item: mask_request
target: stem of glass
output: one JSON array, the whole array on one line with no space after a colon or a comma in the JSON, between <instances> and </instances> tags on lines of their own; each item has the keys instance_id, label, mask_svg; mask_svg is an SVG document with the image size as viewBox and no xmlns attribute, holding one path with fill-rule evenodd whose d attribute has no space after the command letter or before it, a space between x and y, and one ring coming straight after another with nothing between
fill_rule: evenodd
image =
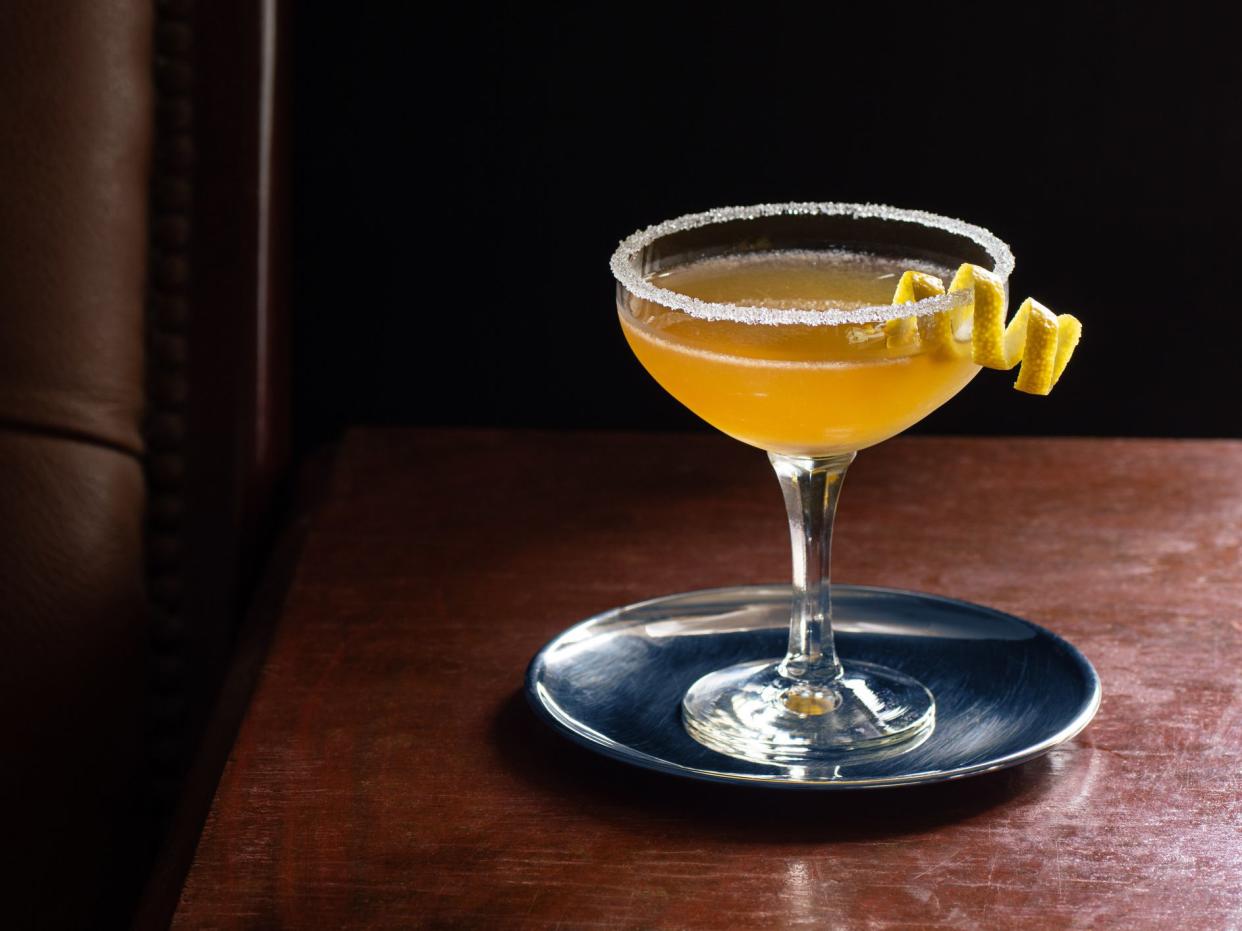
<instances>
[{"instance_id":1,"label":"stem of glass","mask_svg":"<svg viewBox=\"0 0 1242 931\"><path fill-rule=\"evenodd\" d=\"M831 621L830 565L831 536L837 502L846 471L855 457L855 453L819 458L790 457L770 452L769 457L779 479L787 508L792 549L793 579L793 600L788 652L779 669L781 676L795 681L786 704L831 701L832 685L843 673L834 648ZM800 707L795 710L822 713L832 708L826 707L815 710Z\"/></svg>"}]
</instances>

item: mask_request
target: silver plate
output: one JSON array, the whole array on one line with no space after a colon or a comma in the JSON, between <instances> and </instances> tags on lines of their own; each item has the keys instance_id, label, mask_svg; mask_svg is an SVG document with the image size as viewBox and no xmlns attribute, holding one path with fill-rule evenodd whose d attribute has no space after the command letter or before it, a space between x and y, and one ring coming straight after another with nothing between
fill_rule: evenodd
<instances>
[{"instance_id":1,"label":"silver plate","mask_svg":"<svg viewBox=\"0 0 1242 931\"><path fill-rule=\"evenodd\" d=\"M722 755L695 742L683 728L679 713L682 694L703 674L741 661L782 656L786 643L791 594L789 586L743 586L673 595L611 610L569 628L546 645L533 659L526 674L526 694L537 713L564 735L593 751L636 766L694 779L800 789L839 790L938 782L995 770L1029 761L1080 732L1095 714L1101 697L1099 678L1090 663L1072 644L1033 623L983 606L925 594L837 584L832 588L837 650L845 658L869 661L907 672L929 687L936 700L936 725L928 739L902 753L850 753L828 778L810 778L797 766L754 763Z\"/></svg>"}]
</instances>

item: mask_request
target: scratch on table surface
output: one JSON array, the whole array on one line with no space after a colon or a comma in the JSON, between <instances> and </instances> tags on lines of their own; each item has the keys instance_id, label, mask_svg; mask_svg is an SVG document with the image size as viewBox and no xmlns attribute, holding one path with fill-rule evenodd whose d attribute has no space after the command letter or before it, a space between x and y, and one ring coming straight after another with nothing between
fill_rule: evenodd
<instances>
[{"instance_id":1,"label":"scratch on table surface","mask_svg":"<svg viewBox=\"0 0 1242 931\"><path fill-rule=\"evenodd\" d=\"M940 873L946 867L956 862L961 858L956 851L938 862L915 874L910 878L913 880L918 880L935 873Z\"/></svg>"}]
</instances>

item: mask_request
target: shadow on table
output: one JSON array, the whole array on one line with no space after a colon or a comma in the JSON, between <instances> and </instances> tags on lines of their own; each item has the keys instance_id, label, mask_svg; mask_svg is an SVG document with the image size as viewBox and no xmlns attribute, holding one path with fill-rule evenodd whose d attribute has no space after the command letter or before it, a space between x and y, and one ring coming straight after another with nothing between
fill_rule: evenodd
<instances>
[{"instance_id":1,"label":"shadow on table","mask_svg":"<svg viewBox=\"0 0 1242 931\"><path fill-rule=\"evenodd\" d=\"M537 789L563 798L609 820L631 820L637 812L663 820L674 820L702 830L704 836L777 843L870 839L921 833L939 826L964 820L1020 798L1028 801L1041 795L1050 782L1047 756L1017 767L957 781L919 786L861 791L813 793L692 781L633 767L594 754L557 735L535 717L519 690L507 700L493 722L492 737L504 764L514 777Z\"/></svg>"}]
</instances>

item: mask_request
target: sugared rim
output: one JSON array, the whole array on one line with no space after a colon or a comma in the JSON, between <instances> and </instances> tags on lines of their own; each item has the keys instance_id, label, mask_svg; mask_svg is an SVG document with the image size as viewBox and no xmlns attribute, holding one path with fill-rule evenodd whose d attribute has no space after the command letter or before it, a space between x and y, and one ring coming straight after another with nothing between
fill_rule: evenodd
<instances>
[{"instance_id":1,"label":"sugared rim","mask_svg":"<svg viewBox=\"0 0 1242 931\"><path fill-rule=\"evenodd\" d=\"M842 215L860 219L871 218L915 223L968 238L983 248L993 260L993 273L1004 280L1013 272L1015 261L1009 246L985 228L929 212L872 204L806 202L727 207L686 215L651 226L632 234L621 242L611 258L610 267L617 281L637 297L707 320L726 320L740 323L773 325L790 324L830 325L876 323L898 318L935 313L955 307L964 299L960 294L945 294L902 305L870 305L838 310L763 307L705 301L661 287L644 278L634 259L641 250L663 236L682 231L732 221L784 215Z\"/></svg>"}]
</instances>

